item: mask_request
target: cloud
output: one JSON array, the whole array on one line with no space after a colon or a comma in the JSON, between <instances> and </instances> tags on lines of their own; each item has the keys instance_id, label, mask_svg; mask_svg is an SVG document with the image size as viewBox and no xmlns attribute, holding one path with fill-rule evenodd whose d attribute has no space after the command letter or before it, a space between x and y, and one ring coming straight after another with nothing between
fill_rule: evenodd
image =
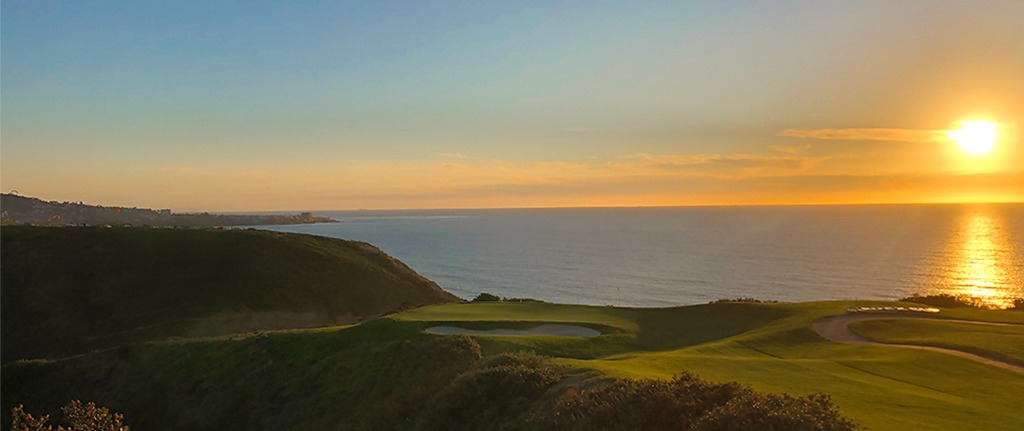
<instances>
[{"instance_id":1,"label":"cloud","mask_svg":"<svg viewBox=\"0 0 1024 431\"><path fill-rule=\"evenodd\" d=\"M948 140L948 133L944 130L924 130L877 128L846 128L844 129L788 129L778 132L778 136L810 139L829 140L861 140L907 142L912 143L928 143Z\"/></svg>"},{"instance_id":2,"label":"cloud","mask_svg":"<svg viewBox=\"0 0 1024 431\"><path fill-rule=\"evenodd\" d=\"M679 153L661 154L639 153L586 161L542 160L531 161L486 159L467 155L433 160L325 161L315 164L280 164L270 168L246 165L222 165L162 166L97 173L84 167L70 173L37 172L38 181L28 186L43 195L104 203L173 208L178 211L373 208L406 208L706 204L737 204L951 201L982 198L990 200L1024 199L1024 172L1000 175L954 176L940 169L907 173L902 169L886 170L867 162L846 163L838 160L857 157L849 154L813 155L781 151L763 154L697 154ZM868 164L870 169L861 169L858 164Z\"/></svg>"},{"instance_id":3,"label":"cloud","mask_svg":"<svg viewBox=\"0 0 1024 431\"><path fill-rule=\"evenodd\" d=\"M805 152L811 148L811 144L807 144L803 146L790 146L772 145L768 147L774 151L790 154L799 154Z\"/></svg>"},{"instance_id":4,"label":"cloud","mask_svg":"<svg viewBox=\"0 0 1024 431\"><path fill-rule=\"evenodd\" d=\"M437 153L436 156L445 158L462 159L466 158L466 157L463 153L441 152L442 153Z\"/></svg>"},{"instance_id":5,"label":"cloud","mask_svg":"<svg viewBox=\"0 0 1024 431\"><path fill-rule=\"evenodd\" d=\"M716 178L744 178L764 176L783 176L803 174L826 160L841 158L853 158L848 154L839 154L815 157L794 154L790 155L724 154L650 154L642 153L631 156L638 161L628 166L631 171L647 174L655 174L661 172L673 175L704 176Z\"/></svg>"}]
</instances>

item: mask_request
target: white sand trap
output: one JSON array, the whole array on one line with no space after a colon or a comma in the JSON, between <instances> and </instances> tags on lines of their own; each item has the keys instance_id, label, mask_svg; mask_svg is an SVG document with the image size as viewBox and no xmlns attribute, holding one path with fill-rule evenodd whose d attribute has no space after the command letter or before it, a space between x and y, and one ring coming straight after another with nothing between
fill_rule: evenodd
<instances>
[{"instance_id":1,"label":"white sand trap","mask_svg":"<svg viewBox=\"0 0 1024 431\"><path fill-rule=\"evenodd\" d=\"M545 324L533 328L520 330L516 329L502 329L478 330L449 326L436 326L425 329L426 333L445 335L510 335L514 336L535 335L548 335L582 337L595 337L600 335L599 331L589 328L575 325L553 324Z\"/></svg>"}]
</instances>

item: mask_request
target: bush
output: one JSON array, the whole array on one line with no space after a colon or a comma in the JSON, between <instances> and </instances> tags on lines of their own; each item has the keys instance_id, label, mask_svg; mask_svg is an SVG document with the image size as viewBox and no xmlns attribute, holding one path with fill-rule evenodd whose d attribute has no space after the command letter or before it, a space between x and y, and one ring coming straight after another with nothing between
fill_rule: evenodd
<instances>
[{"instance_id":1,"label":"bush","mask_svg":"<svg viewBox=\"0 0 1024 431\"><path fill-rule=\"evenodd\" d=\"M668 429L709 431L714 430L813 430L830 431L853 430L856 425L840 415L827 396L821 395L799 398L786 395L764 395L737 383L716 384L707 381L687 372L670 381L642 380L615 380L603 386L579 391L578 395L566 397L558 403L554 410L538 421L539 429L587 430Z\"/></svg>"},{"instance_id":2,"label":"bush","mask_svg":"<svg viewBox=\"0 0 1024 431\"><path fill-rule=\"evenodd\" d=\"M723 303L732 303L736 302L743 303L778 303L778 300L763 300L751 297L738 297L740 298L728 299L721 299L715 300L710 302L710 304Z\"/></svg>"},{"instance_id":3,"label":"bush","mask_svg":"<svg viewBox=\"0 0 1024 431\"><path fill-rule=\"evenodd\" d=\"M1018 298L1013 300L1013 306L1007 309L1018 311L1024 311L1024 298Z\"/></svg>"},{"instance_id":4,"label":"bush","mask_svg":"<svg viewBox=\"0 0 1024 431\"><path fill-rule=\"evenodd\" d=\"M71 427L67 428L58 425L58 431L129 431L129 427L123 424L123 415L111 412L106 407L98 407L92 402L83 405L79 400L74 400L61 409ZM52 431L52 426L46 424L50 416L42 416L37 420L23 410L23 406L20 405L12 409L12 431Z\"/></svg>"},{"instance_id":5,"label":"bush","mask_svg":"<svg viewBox=\"0 0 1024 431\"><path fill-rule=\"evenodd\" d=\"M549 388L564 377L565 371L536 355L525 353L505 353L492 358L458 377L433 399L426 410L420 429L425 430L473 430L500 429L523 423L535 404Z\"/></svg>"},{"instance_id":6,"label":"bush","mask_svg":"<svg viewBox=\"0 0 1024 431\"><path fill-rule=\"evenodd\" d=\"M501 298L495 295L488 293L481 293L471 301L473 302L496 302L501 301Z\"/></svg>"},{"instance_id":7,"label":"bush","mask_svg":"<svg viewBox=\"0 0 1024 431\"><path fill-rule=\"evenodd\" d=\"M915 294L908 297L902 298L898 301L905 302L909 302L928 305L936 307L948 308L971 307L976 307L979 305L971 300L967 297L949 294L923 295Z\"/></svg>"},{"instance_id":8,"label":"bush","mask_svg":"<svg viewBox=\"0 0 1024 431\"><path fill-rule=\"evenodd\" d=\"M829 396L822 394L813 394L806 398L798 398L787 395L759 394L749 392L735 398L704 416L691 428L695 431L715 431L719 430L742 431L782 431L801 430L844 431L856 429L855 423L846 418L842 417L832 403Z\"/></svg>"}]
</instances>

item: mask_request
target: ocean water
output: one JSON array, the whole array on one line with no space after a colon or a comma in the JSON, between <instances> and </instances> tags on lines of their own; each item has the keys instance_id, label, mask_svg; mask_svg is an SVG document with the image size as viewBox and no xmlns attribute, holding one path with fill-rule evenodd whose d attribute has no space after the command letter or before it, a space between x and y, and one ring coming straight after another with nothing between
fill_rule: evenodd
<instances>
[{"instance_id":1,"label":"ocean water","mask_svg":"<svg viewBox=\"0 0 1024 431\"><path fill-rule=\"evenodd\" d=\"M364 241L374 244L458 296L469 299L483 291L505 297L529 297L548 301L599 305L658 306L696 304L724 298L752 297L765 300L798 301L842 299L895 299L915 293L967 295L994 306L1006 306L1010 298L1024 297L1024 204L965 204L957 205L890 205L543 209L319 212L342 222L333 224L274 226L262 228Z\"/></svg>"}]
</instances>

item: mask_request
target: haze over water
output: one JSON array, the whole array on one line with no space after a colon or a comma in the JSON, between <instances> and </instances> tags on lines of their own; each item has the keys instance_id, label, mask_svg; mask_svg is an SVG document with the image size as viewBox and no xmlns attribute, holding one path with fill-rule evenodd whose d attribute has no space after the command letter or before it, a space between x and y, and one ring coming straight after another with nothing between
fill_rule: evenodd
<instances>
[{"instance_id":1,"label":"haze over water","mask_svg":"<svg viewBox=\"0 0 1024 431\"><path fill-rule=\"evenodd\" d=\"M322 212L343 223L266 227L273 230L305 233L370 242L403 261L450 292L468 299L483 291L506 297L527 297L556 302L603 305L664 306L703 303L716 299L746 297L785 301L845 299L895 299L915 293L968 295L993 306L1006 306L1010 298L1024 296L1024 204L965 204L961 205L904 205L546 209Z\"/></svg>"}]
</instances>

